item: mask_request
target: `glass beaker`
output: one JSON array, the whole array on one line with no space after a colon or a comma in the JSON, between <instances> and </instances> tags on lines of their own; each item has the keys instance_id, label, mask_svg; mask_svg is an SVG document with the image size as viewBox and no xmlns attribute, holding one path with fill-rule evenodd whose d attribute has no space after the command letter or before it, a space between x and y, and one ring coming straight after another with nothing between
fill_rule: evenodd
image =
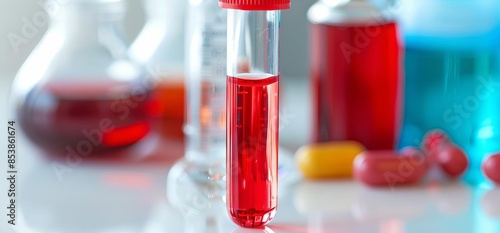
<instances>
[{"instance_id":1,"label":"glass beaker","mask_svg":"<svg viewBox=\"0 0 500 233\"><path fill-rule=\"evenodd\" d=\"M59 2L59 10L51 12L51 21L49 29L38 45L20 69L13 84L14 111L22 129L30 139L38 145L49 150L64 151L71 153L75 151L84 156L96 152L111 151L132 145L144 138L150 133L152 120L158 113L158 105L152 94L147 74L144 68L131 61L127 55L127 45L124 41L121 24L126 8L125 2L121 0L68 0Z\"/></svg>"},{"instance_id":2,"label":"glass beaker","mask_svg":"<svg viewBox=\"0 0 500 233\"><path fill-rule=\"evenodd\" d=\"M310 59L313 108L313 142L320 142L342 140L354 140L360 142L368 149L394 149L399 133L401 111L402 78L400 74L400 51L396 22L390 11L392 5L388 1L360 0L346 0L338 1L320 0L309 9L308 16L311 26L311 55Z\"/></svg>"}]
</instances>

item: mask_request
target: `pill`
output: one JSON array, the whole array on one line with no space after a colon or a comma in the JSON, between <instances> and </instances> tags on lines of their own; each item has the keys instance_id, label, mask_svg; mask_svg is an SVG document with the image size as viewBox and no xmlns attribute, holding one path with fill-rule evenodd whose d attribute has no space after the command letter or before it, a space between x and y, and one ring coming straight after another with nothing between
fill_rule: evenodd
<instances>
[{"instance_id":1,"label":"pill","mask_svg":"<svg viewBox=\"0 0 500 233\"><path fill-rule=\"evenodd\" d=\"M296 152L296 161L299 169L305 178L312 179L339 178L352 177L352 164L355 157L365 149L363 145L354 141L336 141L334 142L321 143L303 146Z\"/></svg>"},{"instance_id":2,"label":"pill","mask_svg":"<svg viewBox=\"0 0 500 233\"><path fill-rule=\"evenodd\" d=\"M422 149L427 153L432 153L435 149L435 148L443 143L447 143L451 141L444 131L438 129L434 129L429 131L424 135L422 145Z\"/></svg>"},{"instance_id":3,"label":"pill","mask_svg":"<svg viewBox=\"0 0 500 233\"><path fill-rule=\"evenodd\" d=\"M443 143L435 149L435 153L432 153L433 161L451 178L455 178L459 176L465 172L468 166L469 162L466 153L458 146L452 143Z\"/></svg>"},{"instance_id":4,"label":"pill","mask_svg":"<svg viewBox=\"0 0 500 233\"><path fill-rule=\"evenodd\" d=\"M497 184L500 184L500 153L489 156L485 159L482 164L482 170L485 176L486 177L493 182Z\"/></svg>"},{"instance_id":5,"label":"pill","mask_svg":"<svg viewBox=\"0 0 500 233\"><path fill-rule=\"evenodd\" d=\"M399 152L389 150L375 151L367 151L363 152L356 157L353 165L354 175L355 179L369 186L391 186L412 184L418 182L426 173L428 166L428 159L421 151L413 147L403 149Z\"/></svg>"}]
</instances>

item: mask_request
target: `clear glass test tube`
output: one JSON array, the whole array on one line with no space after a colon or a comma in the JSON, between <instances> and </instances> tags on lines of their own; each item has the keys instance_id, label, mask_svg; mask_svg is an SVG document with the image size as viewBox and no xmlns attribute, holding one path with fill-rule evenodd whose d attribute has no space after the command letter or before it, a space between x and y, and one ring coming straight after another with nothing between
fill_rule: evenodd
<instances>
[{"instance_id":1,"label":"clear glass test tube","mask_svg":"<svg viewBox=\"0 0 500 233\"><path fill-rule=\"evenodd\" d=\"M228 8L227 59L226 129L227 163L227 205L229 214L235 223L243 227L256 227L264 225L272 220L277 210L278 152L279 100L279 40L280 10L289 8L290 1L248 1L220 0L219 5L224 8Z\"/></svg>"}]
</instances>

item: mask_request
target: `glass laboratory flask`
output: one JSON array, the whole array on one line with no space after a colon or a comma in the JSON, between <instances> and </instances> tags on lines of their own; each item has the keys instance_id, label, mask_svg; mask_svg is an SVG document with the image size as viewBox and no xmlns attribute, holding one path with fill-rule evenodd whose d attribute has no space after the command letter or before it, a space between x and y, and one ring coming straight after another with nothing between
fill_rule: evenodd
<instances>
[{"instance_id":1,"label":"glass laboratory flask","mask_svg":"<svg viewBox=\"0 0 500 233\"><path fill-rule=\"evenodd\" d=\"M311 52L310 61L313 107L313 142L320 142L342 140L354 140L360 142L368 149L395 149L400 125L400 111L402 88L402 78L400 74L400 60L401 56L396 23L390 11L392 5L388 1L362 0L342 0L338 1L320 0L308 10L308 17L311 24Z\"/></svg>"},{"instance_id":2,"label":"glass laboratory flask","mask_svg":"<svg viewBox=\"0 0 500 233\"><path fill-rule=\"evenodd\" d=\"M157 115L158 105L151 93L150 81L144 69L127 58L127 45L123 40L121 23L126 9L125 1L120 0L60 0L56 10L52 9L49 29L38 45L19 70L13 85L14 111L22 129L31 140L43 148L53 151L77 152L83 156L96 152L114 151L134 144L144 138L150 133L152 120Z\"/></svg>"},{"instance_id":3,"label":"glass laboratory flask","mask_svg":"<svg viewBox=\"0 0 500 233\"><path fill-rule=\"evenodd\" d=\"M155 80L154 93L160 102L161 108L161 133L168 138L183 139L184 135L182 129L185 119L185 91L184 50L185 28L187 0L144 0L144 8L148 18L147 22L144 27L130 47L129 54L136 60L145 65Z\"/></svg>"},{"instance_id":4,"label":"glass laboratory flask","mask_svg":"<svg viewBox=\"0 0 500 233\"><path fill-rule=\"evenodd\" d=\"M500 2L492 0L463 0L459 1L439 0L424 0L422 1L403 1L401 7L401 21L406 44L405 71L406 78L404 117L400 147L419 144L427 131L438 128L446 132L454 143L461 147L467 153L469 160L469 168L464 177L467 182L474 184L485 183L480 170L482 160L491 153L500 151L500 43Z\"/></svg>"}]
</instances>

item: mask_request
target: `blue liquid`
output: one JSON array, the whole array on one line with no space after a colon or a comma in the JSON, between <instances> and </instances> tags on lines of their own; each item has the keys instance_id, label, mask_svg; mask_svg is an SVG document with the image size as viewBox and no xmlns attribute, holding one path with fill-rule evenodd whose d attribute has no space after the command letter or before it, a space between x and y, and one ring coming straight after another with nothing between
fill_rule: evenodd
<instances>
[{"instance_id":1,"label":"blue liquid","mask_svg":"<svg viewBox=\"0 0 500 233\"><path fill-rule=\"evenodd\" d=\"M410 145L418 146L427 131L438 128L443 130L450 136L452 140L466 151L469 157L470 163L469 169L463 178L470 184L483 184L487 183L480 171L480 166L483 158L493 152L500 151L500 55L497 48L466 49L446 50L415 48L410 46L406 49L405 68L405 97L404 120L399 148Z\"/></svg>"}]
</instances>

